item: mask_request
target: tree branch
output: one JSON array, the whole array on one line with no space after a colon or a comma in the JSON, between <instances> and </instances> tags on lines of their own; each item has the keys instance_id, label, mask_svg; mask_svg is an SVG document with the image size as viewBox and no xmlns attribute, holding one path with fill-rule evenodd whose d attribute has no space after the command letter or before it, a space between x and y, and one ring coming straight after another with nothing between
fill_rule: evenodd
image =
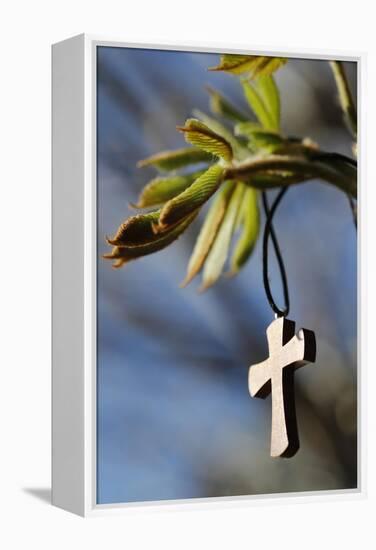
<instances>
[{"instance_id":1,"label":"tree branch","mask_svg":"<svg viewBox=\"0 0 376 550\"><path fill-rule=\"evenodd\" d=\"M272 155L268 157L253 159L240 164L226 169L224 175L224 179L237 179L245 182L249 181L251 176L259 175L270 176L270 172L280 171L291 173L290 175L283 177L276 174L268 182L268 178L264 178L264 188L280 186L303 182L313 178L319 178L334 185L341 190L355 198L357 197L357 172L356 168L347 163L340 167L338 162L334 163L326 162L322 160L314 160L309 158L278 155Z\"/></svg>"}]
</instances>

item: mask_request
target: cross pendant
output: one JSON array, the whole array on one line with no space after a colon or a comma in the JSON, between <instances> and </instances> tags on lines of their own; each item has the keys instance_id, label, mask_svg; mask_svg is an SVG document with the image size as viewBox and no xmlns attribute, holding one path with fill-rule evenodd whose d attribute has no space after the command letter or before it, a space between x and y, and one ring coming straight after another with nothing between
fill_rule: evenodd
<instances>
[{"instance_id":1,"label":"cross pendant","mask_svg":"<svg viewBox=\"0 0 376 550\"><path fill-rule=\"evenodd\" d=\"M299 442L296 417L294 389L294 371L310 362L314 362L316 357L316 344L314 332L303 328L295 336L295 322L288 320L284 316L274 320L267 329L267 338L269 350L269 358L262 362L251 366L249 370L249 390L252 397L266 398L271 391L272 407L271 457L293 457L299 448Z\"/></svg>"}]
</instances>

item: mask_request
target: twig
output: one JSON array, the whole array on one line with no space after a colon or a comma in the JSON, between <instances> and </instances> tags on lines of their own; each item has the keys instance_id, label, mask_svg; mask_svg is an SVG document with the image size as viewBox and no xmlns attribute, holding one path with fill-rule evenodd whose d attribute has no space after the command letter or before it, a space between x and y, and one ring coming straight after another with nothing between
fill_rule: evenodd
<instances>
[{"instance_id":1,"label":"twig","mask_svg":"<svg viewBox=\"0 0 376 550\"><path fill-rule=\"evenodd\" d=\"M254 174L262 174L266 172L279 170L287 172L291 172L300 179L296 183L315 177L320 178L336 186L343 191L356 199L357 193L357 171L355 167L351 168L351 165L346 165L346 171L340 171L333 166L329 166L328 163L312 160L308 158L279 155L272 155L268 157L255 159L245 162L234 167L227 168L224 175L224 179L235 179L247 182ZM289 185L292 183L288 179L284 182L282 177L279 185ZM265 186L267 188L267 181Z\"/></svg>"},{"instance_id":2,"label":"twig","mask_svg":"<svg viewBox=\"0 0 376 550\"><path fill-rule=\"evenodd\" d=\"M339 61L330 61L329 63L333 73L337 87L340 104L346 119L353 134L354 139L357 134L357 115L356 110L343 64Z\"/></svg>"}]
</instances>

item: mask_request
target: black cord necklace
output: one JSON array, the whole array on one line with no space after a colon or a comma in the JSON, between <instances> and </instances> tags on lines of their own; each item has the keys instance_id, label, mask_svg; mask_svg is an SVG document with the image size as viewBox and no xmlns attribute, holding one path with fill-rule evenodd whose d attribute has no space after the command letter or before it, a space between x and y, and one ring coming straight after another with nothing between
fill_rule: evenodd
<instances>
[{"instance_id":1,"label":"black cord necklace","mask_svg":"<svg viewBox=\"0 0 376 550\"><path fill-rule=\"evenodd\" d=\"M251 397L265 398L271 391L272 397L272 412L271 448L270 453L272 457L291 457L298 451L299 443L294 396L294 371L308 363L314 362L316 357L316 342L314 332L306 329L300 329L297 335L295 331L295 322L286 318L289 311L289 298L287 278L286 272L278 242L272 223L273 217L280 202L287 190L287 186L280 189L270 209L266 192L262 191L262 202L266 218L263 239L263 282L269 303L277 318L266 328L266 333L269 351L269 357L265 360L250 367L248 380ZM271 238L277 260L282 282L285 306L281 310L277 305L272 294L268 274L269 265L268 260L268 248L269 238Z\"/></svg>"},{"instance_id":2,"label":"black cord necklace","mask_svg":"<svg viewBox=\"0 0 376 550\"><path fill-rule=\"evenodd\" d=\"M267 298L272 309L278 317L285 317L288 315L290 307L288 285L286 272L282 256L276 235L273 226L272 221L277 208L281 200L289 188L286 186L280 190L270 208L266 192L262 190L262 202L266 218L263 239L263 282ZM269 268L268 251L269 238L271 238L273 245L280 273L282 282L285 306L282 310L278 307L273 297L270 285L268 272Z\"/></svg>"}]
</instances>

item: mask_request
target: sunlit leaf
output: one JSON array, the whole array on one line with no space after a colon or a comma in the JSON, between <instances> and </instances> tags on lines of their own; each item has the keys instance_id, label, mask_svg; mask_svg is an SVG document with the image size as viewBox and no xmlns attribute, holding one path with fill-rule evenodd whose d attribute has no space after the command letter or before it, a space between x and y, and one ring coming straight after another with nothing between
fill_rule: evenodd
<instances>
[{"instance_id":1,"label":"sunlit leaf","mask_svg":"<svg viewBox=\"0 0 376 550\"><path fill-rule=\"evenodd\" d=\"M138 246L126 247L114 247L110 253L103 256L104 259L115 260L113 267L120 267L131 260L162 250L173 242L183 233L196 217L199 211L197 210L188 216L180 223L175 226L171 231L161 234L152 242Z\"/></svg>"},{"instance_id":2,"label":"sunlit leaf","mask_svg":"<svg viewBox=\"0 0 376 550\"><path fill-rule=\"evenodd\" d=\"M336 82L339 101L344 115L345 120L355 140L356 139L357 133L357 113L350 89L343 62L339 61L330 61L329 63L332 69Z\"/></svg>"},{"instance_id":3,"label":"sunlit leaf","mask_svg":"<svg viewBox=\"0 0 376 550\"><path fill-rule=\"evenodd\" d=\"M214 89L208 86L207 89L210 95L210 107L213 113L227 118L236 122L242 122L247 120L247 117L236 108L232 104L228 99L224 97L221 93Z\"/></svg>"},{"instance_id":4,"label":"sunlit leaf","mask_svg":"<svg viewBox=\"0 0 376 550\"><path fill-rule=\"evenodd\" d=\"M203 274L203 282L201 290L205 290L214 284L218 279L222 272L228 255L231 242L231 238L234 230L238 211L244 195L245 187L241 183L236 186L229 203L227 207L225 215L204 265Z\"/></svg>"},{"instance_id":5,"label":"sunlit leaf","mask_svg":"<svg viewBox=\"0 0 376 550\"><path fill-rule=\"evenodd\" d=\"M236 124L234 128L234 134L237 136L241 135L244 136L249 137L250 134L256 131L262 130L267 131L272 131L270 130L265 130L262 125L258 122L248 121L247 121Z\"/></svg>"},{"instance_id":6,"label":"sunlit leaf","mask_svg":"<svg viewBox=\"0 0 376 550\"><path fill-rule=\"evenodd\" d=\"M220 56L220 62L218 66L208 68L209 71L223 71L230 72L234 74L241 74L250 71L254 66L257 62L258 56L253 56L234 54L224 54Z\"/></svg>"},{"instance_id":7,"label":"sunlit leaf","mask_svg":"<svg viewBox=\"0 0 376 550\"><path fill-rule=\"evenodd\" d=\"M155 178L148 183L143 189L135 206L138 208L143 208L162 204L179 194L192 184L194 180L198 178L204 171L200 171L189 174L180 176L160 177Z\"/></svg>"},{"instance_id":8,"label":"sunlit leaf","mask_svg":"<svg viewBox=\"0 0 376 550\"><path fill-rule=\"evenodd\" d=\"M287 58L264 56L255 56L232 54L226 54L220 56L220 62L218 66L209 68L212 71L223 71L235 74L241 74L248 73L253 78L260 76L270 75L287 62Z\"/></svg>"},{"instance_id":9,"label":"sunlit leaf","mask_svg":"<svg viewBox=\"0 0 376 550\"><path fill-rule=\"evenodd\" d=\"M186 286L196 275L201 269L213 243L226 211L227 206L234 188L235 182L225 182L217 193L212 203L206 216L198 237L188 265L186 277L181 286Z\"/></svg>"},{"instance_id":10,"label":"sunlit leaf","mask_svg":"<svg viewBox=\"0 0 376 550\"><path fill-rule=\"evenodd\" d=\"M265 129L251 122L244 122L235 126L235 135L242 135L247 137L253 150L263 149L268 152L272 152L281 147L284 143L284 139L276 132Z\"/></svg>"},{"instance_id":11,"label":"sunlit leaf","mask_svg":"<svg viewBox=\"0 0 376 550\"><path fill-rule=\"evenodd\" d=\"M230 143L223 137L212 130L206 125L200 121L192 118L187 120L184 127L178 127L179 130L183 132L187 142L207 152L222 158L227 161L232 160L233 152Z\"/></svg>"},{"instance_id":12,"label":"sunlit leaf","mask_svg":"<svg viewBox=\"0 0 376 550\"><path fill-rule=\"evenodd\" d=\"M159 230L165 230L169 225L173 225L192 212L204 204L218 188L222 181L223 172L223 168L216 164L212 166L183 192L166 203L162 209L159 219Z\"/></svg>"},{"instance_id":13,"label":"sunlit leaf","mask_svg":"<svg viewBox=\"0 0 376 550\"><path fill-rule=\"evenodd\" d=\"M211 155L201 149L189 147L187 148L183 148L171 151L164 151L151 156L138 162L136 166L140 167L153 166L163 171L169 171L174 170L193 164L212 161Z\"/></svg>"},{"instance_id":14,"label":"sunlit leaf","mask_svg":"<svg viewBox=\"0 0 376 550\"><path fill-rule=\"evenodd\" d=\"M263 57L261 61L257 64L252 72L251 77L252 78L263 76L267 76L272 74L278 69L288 62L287 58L275 57Z\"/></svg>"},{"instance_id":15,"label":"sunlit leaf","mask_svg":"<svg viewBox=\"0 0 376 550\"><path fill-rule=\"evenodd\" d=\"M280 98L279 91L275 83L273 76L261 76L257 78L256 83L259 94L261 97L265 106L270 114L274 124L273 129L279 130L280 124Z\"/></svg>"},{"instance_id":16,"label":"sunlit leaf","mask_svg":"<svg viewBox=\"0 0 376 550\"><path fill-rule=\"evenodd\" d=\"M233 133L220 122L215 118L211 117L199 110L195 109L193 112L194 116L198 118L211 130L217 134L222 137L230 144L233 151L237 156L241 158L247 156L249 153L248 149L244 146L235 138Z\"/></svg>"},{"instance_id":17,"label":"sunlit leaf","mask_svg":"<svg viewBox=\"0 0 376 550\"><path fill-rule=\"evenodd\" d=\"M253 84L243 79L242 84L245 97L251 109L264 128L274 130L275 128L275 123L273 118L267 108L261 96Z\"/></svg>"},{"instance_id":18,"label":"sunlit leaf","mask_svg":"<svg viewBox=\"0 0 376 550\"><path fill-rule=\"evenodd\" d=\"M248 187L244 193L243 201L240 208L241 216L241 233L236 244L231 260L231 274L234 275L240 270L249 258L253 251L259 234L260 219L257 196L258 194L256 190Z\"/></svg>"}]
</instances>

